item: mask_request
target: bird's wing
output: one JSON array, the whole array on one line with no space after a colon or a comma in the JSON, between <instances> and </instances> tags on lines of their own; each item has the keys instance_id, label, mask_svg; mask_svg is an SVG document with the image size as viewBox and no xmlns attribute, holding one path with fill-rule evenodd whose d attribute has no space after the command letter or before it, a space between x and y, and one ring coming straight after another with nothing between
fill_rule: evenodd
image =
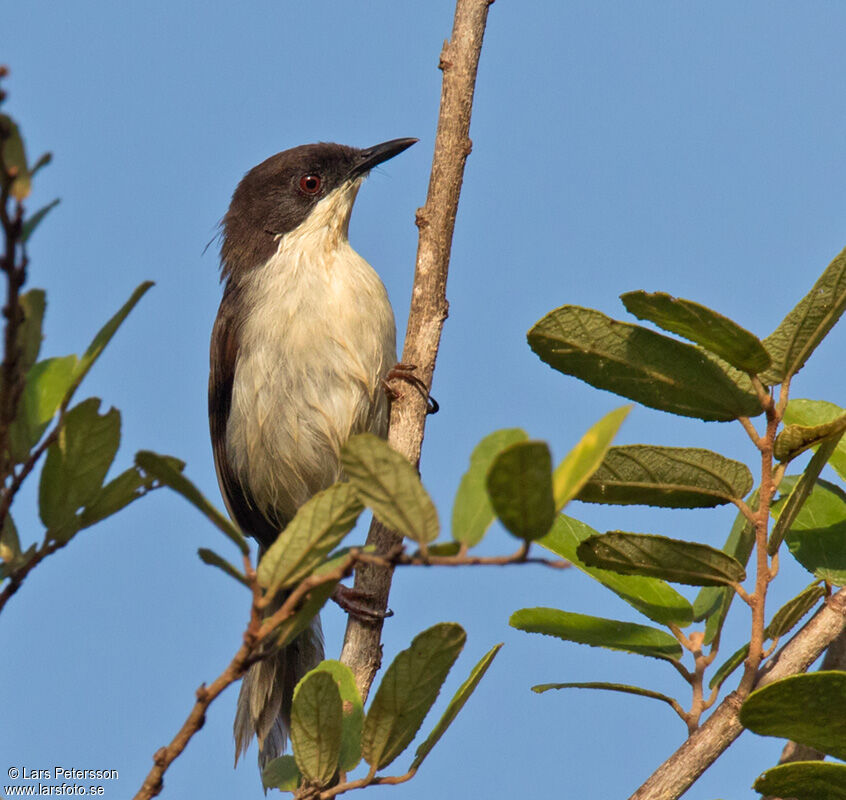
<instances>
[{"instance_id":1,"label":"bird's wing","mask_svg":"<svg viewBox=\"0 0 846 800\"><path fill-rule=\"evenodd\" d=\"M253 536L265 547L269 547L277 537L280 526L267 519L259 509L248 491L233 472L226 450L226 432L231 406L233 383L238 355L240 334L240 321L234 312L237 288L230 282L226 288L212 332L209 386L209 422L215 466L220 489L230 515L245 533Z\"/></svg>"}]
</instances>

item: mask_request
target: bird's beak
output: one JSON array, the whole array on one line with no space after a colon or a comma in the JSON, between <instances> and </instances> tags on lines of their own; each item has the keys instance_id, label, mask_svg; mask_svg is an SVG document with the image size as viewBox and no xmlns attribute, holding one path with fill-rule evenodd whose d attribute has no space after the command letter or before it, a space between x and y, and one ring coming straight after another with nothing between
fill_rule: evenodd
<instances>
[{"instance_id":1,"label":"bird's beak","mask_svg":"<svg viewBox=\"0 0 846 800\"><path fill-rule=\"evenodd\" d=\"M352 170L352 177L358 177L365 174L374 167L383 162L394 157L418 141L418 138L401 138L392 140L361 150L357 161Z\"/></svg>"}]
</instances>

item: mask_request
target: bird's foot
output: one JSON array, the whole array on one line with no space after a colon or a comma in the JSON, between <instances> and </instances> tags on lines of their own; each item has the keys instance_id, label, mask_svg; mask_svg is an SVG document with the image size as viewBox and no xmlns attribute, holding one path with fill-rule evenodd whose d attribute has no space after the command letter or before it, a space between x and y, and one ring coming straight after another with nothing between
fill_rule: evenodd
<instances>
[{"instance_id":1,"label":"bird's foot","mask_svg":"<svg viewBox=\"0 0 846 800\"><path fill-rule=\"evenodd\" d=\"M374 623L379 622L393 615L393 611L380 609L376 604L376 599L373 595L338 583L331 598L347 613L365 622Z\"/></svg>"},{"instance_id":2,"label":"bird's foot","mask_svg":"<svg viewBox=\"0 0 846 800\"><path fill-rule=\"evenodd\" d=\"M436 414L439 409L439 404L431 395L428 388L422 379L412 373L417 369L416 365L399 362L390 369L382 382L384 390L392 403L403 395L390 385L391 380L402 380L414 387L423 395L427 403L427 414Z\"/></svg>"}]
</instances>

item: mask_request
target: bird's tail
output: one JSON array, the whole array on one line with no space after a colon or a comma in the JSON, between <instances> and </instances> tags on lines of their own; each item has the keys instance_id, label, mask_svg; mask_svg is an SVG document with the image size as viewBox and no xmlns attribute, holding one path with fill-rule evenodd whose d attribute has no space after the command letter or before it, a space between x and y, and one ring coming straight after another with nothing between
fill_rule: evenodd
<instances>
[{"instance_id":1,"label":"bird's tail","mask_svg":"<svg viewBox=\"0 0 846 800\"><path fill-rule=\"evenodd\" d=\"M315 616L310 626L288 645L265 659L252 665L242 681L234 724L235 758L236 766L239 757L245 753L254 734L257 738L259 746L258 761L262 772L268 762L282 754L287 742L294 688L300 679L323 659L323 638L319 616Z\"/></svg>"}]
</instances>

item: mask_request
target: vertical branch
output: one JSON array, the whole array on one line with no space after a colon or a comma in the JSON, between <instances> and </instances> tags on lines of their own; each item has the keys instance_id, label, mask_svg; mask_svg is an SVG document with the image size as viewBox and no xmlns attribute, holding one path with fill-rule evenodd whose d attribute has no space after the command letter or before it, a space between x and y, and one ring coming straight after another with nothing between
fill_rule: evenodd
<instances>
[{"instance_id":1,"label":"vertical branch","mask_svg":"<svg viewBox=\"0 0 846 800\"><path fill-rule=\"evenodd\" d=\"M444 44L439 63L443 76L440 109L431 174L426 204L417 213L419 240L413 289L402 361L416 366L416 375L430 387L443 325L448 313L446 286L452 239L465 163L472 147L469 132L476 76L490 0L457 0L452 38ZM366 697L380 662L381 623L365 622L352 617L348 622L341 660L352 669L362 696ZM392 407L388 441L391 446L414 463L419 462L426 415L426 400L415 392L407 391ZM361 564L356 574L355 588L373 598L376 608L386 609L392 574L389 568ZM382 552L388 551L401 540L374 520L366 541Z\"/></svg>"}]
</instances>

